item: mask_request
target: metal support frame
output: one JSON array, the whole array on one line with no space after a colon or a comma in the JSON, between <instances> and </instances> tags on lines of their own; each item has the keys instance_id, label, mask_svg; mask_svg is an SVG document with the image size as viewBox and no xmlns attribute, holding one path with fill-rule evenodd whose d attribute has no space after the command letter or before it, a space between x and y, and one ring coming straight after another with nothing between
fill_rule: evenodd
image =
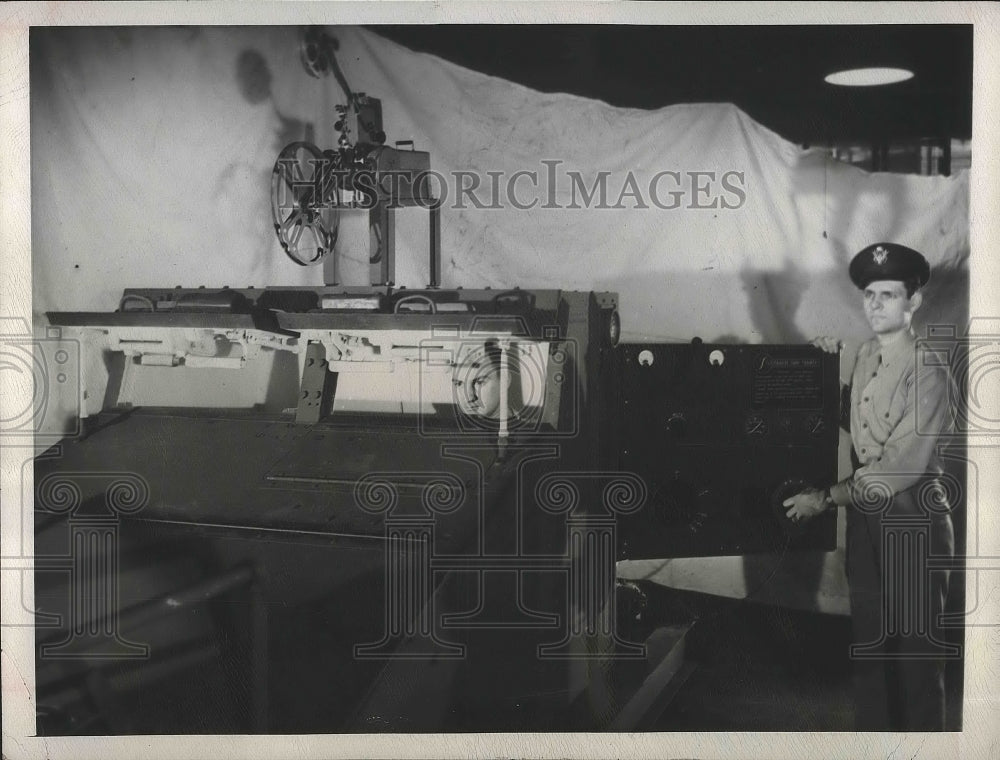
<instances>
[{"instance_id":1,"label":"metal support frame","mask_svg":"<svg viewBox=\"0 0 1000 760\"><path fill-rule=\"evenodd\" d=\"M391 202L381 201L369 211L369 248L370 284L375 287L395 285L395 267L395 213L397 209ZM429 221L428 250L428 288L434 289L440 288L442 279L441 260L441 217L440 204L436 203L428 207ZM324 277L326 285L340 285L339 255L335 249L328 257L329 263L324 264Z\"/></svg>"},{"instance_id":2,"label":"metal support frame","mask_svg":"<svg viewBox=\"0 0 1000 760\"><path fill-rule=\"evenodd\" d=\"M380 202L369 211L370 279L372 286L393 285L395 280L395 208L384 202Z\"/></svg>"},{"instance_id":3,"label":"metal support frame","mask_svg":"<svg viewBox=\"0 0 1000 760\"><path fill-rule=\"evenodd\" d=\"M340 256L335 246L323 260L323 269L324 283L327 285L341 285L340 279L341 277L339 260Z\"/></svg>"},{"instance_id":4,"label":"metal support frame","mask_svg":"<svg viewBox=\"0 0 1000 760\"><path fill-rule=\"evenodd\" d=\"M441 284L441 237L440 204L435 203L429 210L429 288L438 288Z\"/></svg>"}]
</instances>

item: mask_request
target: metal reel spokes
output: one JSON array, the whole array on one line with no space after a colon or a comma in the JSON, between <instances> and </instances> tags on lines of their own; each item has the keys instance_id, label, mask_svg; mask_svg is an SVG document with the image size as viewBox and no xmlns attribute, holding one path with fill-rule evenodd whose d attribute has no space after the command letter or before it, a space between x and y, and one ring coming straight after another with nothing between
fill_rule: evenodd
<instances>
[{"instance_id":1,"label":"metal reel spokes","mask_svg":"<svg viewBox=\"0 0 1000 760\"><path fill-rule=\"evenodd\" d=\"M280 152L272 171L271 190L272 219L278 240L286 254L296 263L303 266L318 264L326 254L332 251L337 239L339 216L336 200L325 198L328 156L312 143L298 141L291 143Z\"/></svg>"}]
</instances>

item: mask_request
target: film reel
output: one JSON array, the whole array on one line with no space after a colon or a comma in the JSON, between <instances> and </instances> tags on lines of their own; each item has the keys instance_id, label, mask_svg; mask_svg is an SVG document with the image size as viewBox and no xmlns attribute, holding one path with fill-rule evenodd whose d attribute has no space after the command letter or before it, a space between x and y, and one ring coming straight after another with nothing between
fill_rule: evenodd
<instances>
[{"instance_id":1,"label":"film reel","mask_svg":"<svg viewBox=\"0 0 1000 760\"><path fill-rule=\"evenodd\" d=\"M332 251L336 242L339 223L339 209L336 198L326 198L326 181L333 168L331 158L310 142L292 142L280 152L273 169L271 183L271 203L273 224L279 242L285 252L297 265L306 266L318 264L326 254Z\"/></svg>"}]
</instances>

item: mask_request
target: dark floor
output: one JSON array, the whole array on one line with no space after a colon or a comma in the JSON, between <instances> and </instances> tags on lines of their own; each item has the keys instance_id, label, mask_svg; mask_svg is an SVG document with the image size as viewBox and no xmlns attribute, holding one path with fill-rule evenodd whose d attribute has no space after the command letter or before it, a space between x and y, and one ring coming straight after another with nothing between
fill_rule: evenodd
<instances>
[{"instance_id":1,"label":"dark floor","mask_svg":"<svg viewBox=\"0 0 1000 760\"><path fill-rule=\"evenodd\" d=\"M658 731L849 731L854 723L847 644L850 632L849 618L808 613L740 601L674 592L669 604L678 605L677 597L699 619L688 636L687 659L695 664L694 670L655 726Z\"/></svg>"},{"instance_id":2,"label":"dark floor","mask_svg":"<svg viewBox=\"0 0 1000 760\"><path fill-rule=\"evenodd\" d=\"M331 577L331 547L270 543L251 546L255 559L273 570L257 584L267 610L266 636L253 626L254 598L249 589L237 587L213 600L160 610L154 619L135 619L119 631L127 640L150 645L150 660L121 661L38 659L39 733L49 735L84 733L333 733L346 730L434 730L442 716L456 714L455 730L476 730L466 715L497 716L494 707L506 704L498 694L522 672L533 682L560 683L535 669L522 667L529 660L508 633L490 645L477 667L460 670L445 664L379 683L393 710L380 710L378 726L350 722L385 663L354 658L354 643L379 641L385 620L370 613L383 600L381 555L355 552L344 565L344 549L337 550L338 572ZM696 667L649 728L658 731L849 731L853 729L849 619L670 589L645 583L644 628L694 622L687 636L686 660ZM184 589L242 563L247 557L226 555L225 568L214 568L187 537L152 549L136 535L124 533L135 545L120 554L120 601L130 605ZM70 619L65 574L38 573L35 597L41 609ZM495 730L517 730L522 724L560 730L545 717L545 695L538 691L536 704L517 703L509 719L503 716ZM962 661L948 666L948 730L961 730ZM49 531L36 536L36 549L55 556L66 547L45 544ZM58 640L62 629L38 628L39 644ZM504 650L513 653L505 670ZM219 540L217 554L228 544Z\"/></svg>"},{"instance_id":3,"label":"dark floor","mask_svg":"<svg viewBox=\"0 0 1000 760\"><path fill-rule=\"evenodd\" d=\"M647 616L653 624L697 620L687 637L686 660L696 666L650 730L663 731L853 731L854 713L849 656L850 619L844 616L825 615L657 587L644 588L648 596ZM961 729L961 662L948 665L948 726L951 731ZM301 663L308 670L321 664L313 657ZM294 719L285 729L300 730Z\"/></svg>"},{"instance_id":4,"label":"dark floor","mask_svg":"<svg viewBox=\"0 0 1000 760\"><path fill-rule=\"evenodd\" d=\"M853 731L854 712L851 684L851 664L848 654L850 619L698 594L655 589L649 592L651 609L682 611L699 619L688 636L687 659L697 665L655 725L656 731ZM949 663L946 680L948 730L961 730L962 662Z\"/></svg>"}]
</instances>

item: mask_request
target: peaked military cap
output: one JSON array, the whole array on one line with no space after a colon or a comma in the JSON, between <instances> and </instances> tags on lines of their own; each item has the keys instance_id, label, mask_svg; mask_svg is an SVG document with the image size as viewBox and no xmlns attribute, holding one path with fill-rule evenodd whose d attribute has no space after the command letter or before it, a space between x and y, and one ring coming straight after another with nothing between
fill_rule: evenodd
<instances>
[{"instance_id":1,"label":"peaked military cap","mask_svg":"<svg viewBox=\"0 0 1000 760\"><path fill-rule=\"evenodd\" d=\"M926 259L918 252L905 246L893 243L883 242L867 246L854 257L849 266L849 275L852 281L859 289L865 289L872 281L887 280L902 281L915 280L920 288L930 280L930 267Z\"/></svg>"}]
</instances>

